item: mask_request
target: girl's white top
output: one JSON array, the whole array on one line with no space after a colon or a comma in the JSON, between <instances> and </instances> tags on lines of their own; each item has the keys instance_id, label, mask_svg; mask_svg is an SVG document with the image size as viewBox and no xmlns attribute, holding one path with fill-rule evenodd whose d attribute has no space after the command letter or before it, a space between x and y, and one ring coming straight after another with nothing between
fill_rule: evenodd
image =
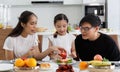
<instances>
[{"instance_id":1,"label":"girl's white top","mask_svg":"<svg viewBox=\"0 0 120 72\"><path fill-rule=\"evenodd\" d=\"M57 35L57 38L54 38L53 35L49 37L49 40L52 42L53 46L59 46L63 48L69 53L71 53L72 43L75 39L75 36L71 34L67 33L63 36L59 35Z\"/></svg>"}]
</instances>

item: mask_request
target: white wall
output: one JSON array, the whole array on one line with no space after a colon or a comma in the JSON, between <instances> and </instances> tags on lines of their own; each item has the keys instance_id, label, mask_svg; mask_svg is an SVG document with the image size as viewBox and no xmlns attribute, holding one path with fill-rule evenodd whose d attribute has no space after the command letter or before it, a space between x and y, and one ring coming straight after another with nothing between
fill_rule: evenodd
<instances>
[{"instance_id":1,"label":"white wall","mask_svg":"<svg viewBox=\"0 0 120 72\"><path fill-rule=\"evenodd\" d=\"M75 24L79 23L80 19L84 16L84 11L82 7L83 6L78 5L74 6L76 5L72 6L74 5L68 5L70 6L60 4L56 5L55 4L53 5L47 4L43 4L41 5L40 4L31 6L30 5L28 6L12 6L11 9L11 17L10 15L11 19L10 22L8 23L14 27L15 25L16 27L16 23L17 25L19 15L25 10L29 10L34 12L38 17L39 21L38 19L38 26L47 27L49 29L53 29L54 26L53 23L54 16L59 13L63 13L66 14L69 19L69 21L71 24Z\"/></svg>"},{"instance_id":2,"label":"white wall","mask_svg":"<svg viewBox=\"0 0 120 72\"><path fill-rule=\"evenodd\" d=\"M120 0L108 0L108 28L111 28L115 31L119 32L120 30Z\"/></svg>"}]
</instances>

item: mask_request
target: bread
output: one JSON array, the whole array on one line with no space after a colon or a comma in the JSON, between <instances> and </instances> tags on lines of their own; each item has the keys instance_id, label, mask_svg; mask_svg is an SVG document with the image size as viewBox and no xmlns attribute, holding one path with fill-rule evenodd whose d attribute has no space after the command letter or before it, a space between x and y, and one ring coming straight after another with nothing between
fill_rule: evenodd
<instances>
[{"instance_id":1,"label":"bread","mask_svg":"<svg viewBox=\"0 0 120 72\"><path fill-rule=\"evenodd\" d=\"M47 69L51 67L52 66L48 63L41 63L40 66L40 68L45 69Z\"/></svg>"}]
</instances>

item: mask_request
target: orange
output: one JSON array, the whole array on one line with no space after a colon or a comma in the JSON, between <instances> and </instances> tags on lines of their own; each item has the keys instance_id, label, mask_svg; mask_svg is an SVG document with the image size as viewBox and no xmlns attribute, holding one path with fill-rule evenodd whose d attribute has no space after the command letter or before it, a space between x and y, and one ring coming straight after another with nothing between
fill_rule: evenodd
<instances>
[{"instance_id":1,"label":"orange","mask_svg":"<svg viewBox=\"0 0 120 72\"><path fill-rule=\"evenodd\" d=\"M27 58L29 59L25 60L26 65L29 67L35 67L37 64L37 62L35 58Z\"/></svg>"},{"instance_id":2,"label":"orange","mask_svg":"<svg viewBox=\"0 0 120 72\"><path fill-rule=\"evenodd\" d=\"M79 64L79 66L80 70L84 70L88 68L88 63L84 61L81 61Z\"/></svg>"},{"instance_id":3,"label":"orange","mask_svg":"<svg viewBox=\"0 0 120 72\"><path fill-rule=\"evenodd\" d=\"M25 62L20 58L18 58L17 60L16 58L14 65L18 67L20 67L24 66Z\"/></svg>"}]
</instances>

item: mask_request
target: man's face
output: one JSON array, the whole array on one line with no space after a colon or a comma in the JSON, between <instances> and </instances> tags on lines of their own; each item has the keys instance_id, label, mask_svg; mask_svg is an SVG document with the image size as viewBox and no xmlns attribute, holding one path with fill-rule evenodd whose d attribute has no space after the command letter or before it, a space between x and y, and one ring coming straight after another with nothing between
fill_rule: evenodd
<instances>
[{"instance_id":1,"label":"man's face","mask_svg":"<svg viewBox=\"0 0 120 72\"><path fill-rule=\"evenodd\" d=\"M80 29L82 36L83 39L88 39L89 40L93 39L94 36L95 38L95 33L98 32L98 27L92 27L90 23L86 22L84 22L80 28Z\"/></svg>"}]
</instances>

